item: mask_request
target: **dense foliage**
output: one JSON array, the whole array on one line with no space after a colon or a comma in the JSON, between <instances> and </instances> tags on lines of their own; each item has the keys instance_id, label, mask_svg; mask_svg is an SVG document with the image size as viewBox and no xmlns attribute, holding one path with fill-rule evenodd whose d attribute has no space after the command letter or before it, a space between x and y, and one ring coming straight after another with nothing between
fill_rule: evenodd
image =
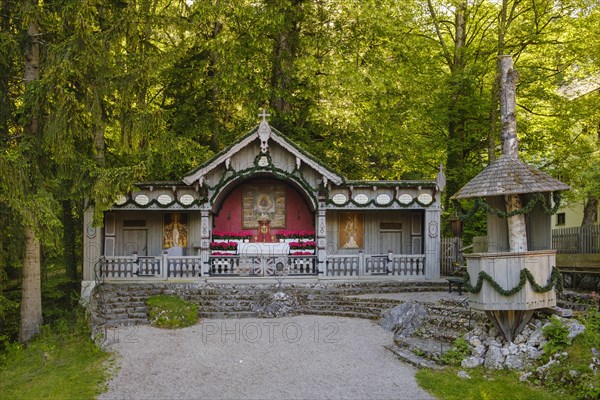
<instances>
[{"instance_id":1,"label":"dense foliage","mask_svg":"<svg viewBox=\"0 0 600 400\"><path fill-rule=\"evenodd\" d=\"M523 158L575 186L570 201L596 201L600 195L600 156L598 140L600 125L600 4L599 0L275 0L3 0L0 8L0 320L15 304L2 295L7 281L15 284L20 271L34 271L36 246L41 243L41 263L64 263L68 291L76 291L81 257L81 214L86 201L94 201L99 216L118 194L130 190L135 181L175 179L255 126L259 108L268 109L271 124L349 178L410 179L433 178L440 164L447 165L448 197L499 153L497 54L512 54L519 73L518 121ZM468 236L482 232L481 217L465 226ZM24 283L36 278L24 273Z\"/></svg>"}]
</instances>

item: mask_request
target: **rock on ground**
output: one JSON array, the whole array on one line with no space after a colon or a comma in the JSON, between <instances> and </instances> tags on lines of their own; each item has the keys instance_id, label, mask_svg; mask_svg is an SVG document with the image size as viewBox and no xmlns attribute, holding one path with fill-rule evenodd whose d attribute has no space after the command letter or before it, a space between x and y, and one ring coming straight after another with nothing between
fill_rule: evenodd
<instances>
[{"instance_id":1,"label":"rock on ground","mask_svg":"<svg viewBox=\"0 0 600 400\"><path fill-rule=\"evenodd\" d=\"M427 310L421 303L403 303L385 312L380 321L380 326L389 331L393 331L395 334L395 338L400 337L408 337L421 327L423 320L429 315Z\"/></svg>"}]
</instances>

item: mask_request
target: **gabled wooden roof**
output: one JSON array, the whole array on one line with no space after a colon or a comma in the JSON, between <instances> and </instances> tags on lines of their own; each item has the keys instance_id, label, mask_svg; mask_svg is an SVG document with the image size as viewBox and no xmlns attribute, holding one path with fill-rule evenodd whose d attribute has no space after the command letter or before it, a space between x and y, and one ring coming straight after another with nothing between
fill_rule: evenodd
<instances>
[{"instance_id":1,"label":"gabled wooden roof","mask_svg":"<svg viewBox=\"0 0 600 400\"><path fill-rule=\"evenodd\" d=\"M550 192L570 189L570 187L545 173L538 170L528 165L516 157L502 155L490 164L474 178L453 195L451 199L480 198L511 194L516 194Z\"/></svg>"},{"instance_id":2,"label":"gabled wooden roof","mask_svg":"<svg viewBox=\"0 0 600 400\"><path fill-rule=\"evenodd\" d=\"M305 164L309 166L335 184L340 185L345 181L345 178L337 174L326 167L313 156L306 151L302 149L285 137L282 133L271 127L264 118L260 124L209 160L188 173L182 179L184 183L190 185L199 180L211 171L253 142L258 141L262 142L266 136L267 141L273 141L301 160Z\"/></svg>"}]
</instances>

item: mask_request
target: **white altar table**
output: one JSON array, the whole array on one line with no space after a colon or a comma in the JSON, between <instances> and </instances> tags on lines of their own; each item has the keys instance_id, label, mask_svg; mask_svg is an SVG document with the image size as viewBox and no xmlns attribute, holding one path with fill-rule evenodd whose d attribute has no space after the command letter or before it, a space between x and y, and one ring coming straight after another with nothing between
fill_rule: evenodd
<instances>
[{"instance_id":1,"label":"white altar table","mask_svg":"<svg viewBox=\"0 0 600 400\"><path fill-rule=\"evenodd\" d=\"M288 254L290 249L288 243L258 243L240 243L238 246L238 253L241 255L279 255Z\"/></svg>"}]
</instances>

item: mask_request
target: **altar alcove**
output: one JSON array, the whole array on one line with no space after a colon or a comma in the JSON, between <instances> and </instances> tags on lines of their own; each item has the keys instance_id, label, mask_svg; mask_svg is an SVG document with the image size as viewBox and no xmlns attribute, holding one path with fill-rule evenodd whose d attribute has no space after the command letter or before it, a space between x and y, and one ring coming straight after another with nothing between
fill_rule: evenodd
<instances>
[{"instance_id":1,"label":"altar alcove","mask_svg":"<svg viewBox=\"0 0 600 400\"><path fill-rule=\"evenodd\" d=\"M238 232L243 231L253 233L250 242L272 243L278 241L277 234L283 231L291 230L302 231L315 231L315 214L301 193L289 183L276 179L265 177L245 181L236 186L230 191L222 196L214 214L212 226L214 231ZM264 226L268 227L268 234L260 232L261 218Z\"/></svg>"}]
</instances>

